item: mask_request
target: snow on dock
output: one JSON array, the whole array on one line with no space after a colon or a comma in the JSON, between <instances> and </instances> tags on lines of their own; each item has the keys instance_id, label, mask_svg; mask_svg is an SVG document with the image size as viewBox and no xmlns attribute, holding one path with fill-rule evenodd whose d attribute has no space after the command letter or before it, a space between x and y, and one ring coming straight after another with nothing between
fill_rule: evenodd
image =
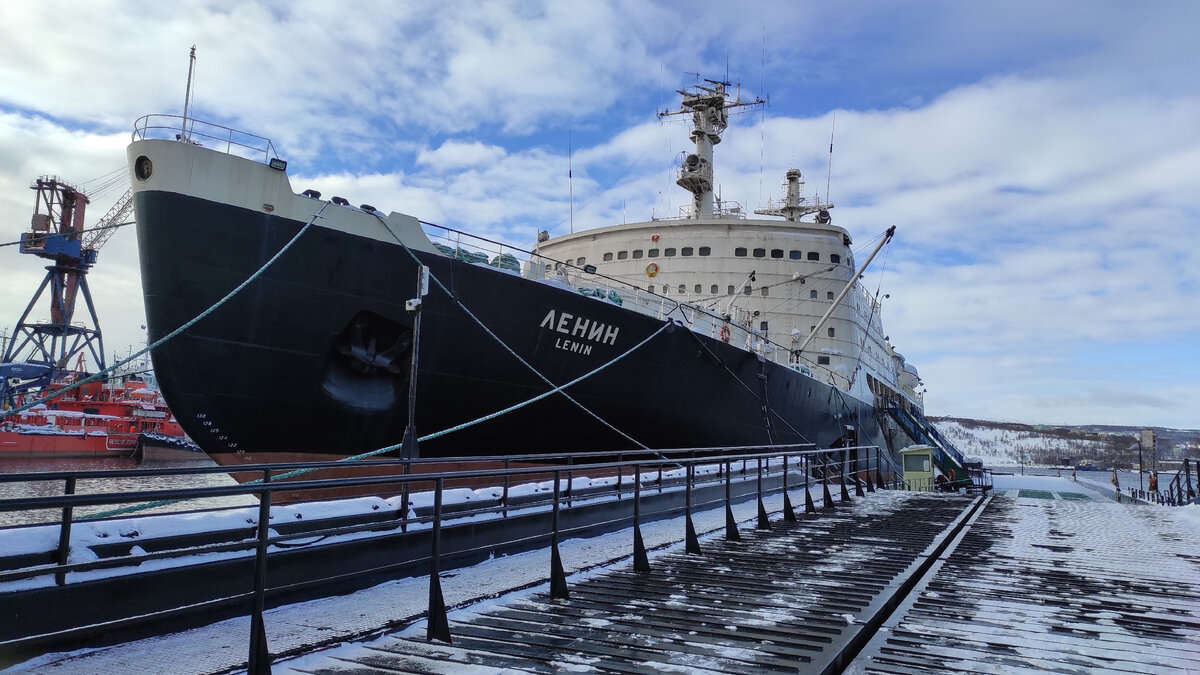
<instances>
[{"instance_id":1,"label":"snow on dock","mask_svg":"<svg viewBox=\"0 0 1200 675\"><path fill-rule=\"evenodd\" d=\"M1113 502L1110 496L1062 477L998 477L994 495L970 516L975 497L880 491L827 511L816 492L817 513L788 524L780 519L781 497L767 498L771 530L755 530L756 503L733 504L742 540L726 541L722 508L694 514L703 553L691 556L684 551L682 518L642 524L651 572L632 571L632 530L561 543L571 598L552 601L547 595L548 550L500 557L441 576L453 643L426 642L424 620L428 578L402 579L347 595L282 607L265 613L273 673L661 671L676 672L817 672L847 668L849 672L1189 672L1200 667L1200 507L1169 508ZM75 653L46 655L3 672L113 672L216 673L245 668L248 620L243 617L180 633ZM793 490L793 502L803 505L803 490Z\"/></svg>"}]
</instances>

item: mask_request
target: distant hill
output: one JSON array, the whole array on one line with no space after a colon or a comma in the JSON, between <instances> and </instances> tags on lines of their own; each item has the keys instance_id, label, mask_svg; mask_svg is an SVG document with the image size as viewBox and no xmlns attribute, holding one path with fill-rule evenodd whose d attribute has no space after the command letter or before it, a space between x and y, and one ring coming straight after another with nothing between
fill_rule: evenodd
<instances>
[{"instance_id":1,"label":"distant hill","mask_svg":"<svg viewBox=\"0 0 1200 675\"><path fill-rule=\"evenodd\" d=\"M1180 459L1185 456L1200 458L1200 430L1167 429L1154 427L1127 427L1106 425L1054 426L948 417L929 417L935 426L965 455L981 457L986 465L1014 465L1020 463L1046 465L1069 465L1089 463L1105 466L1134 467L1138 462L1139 436L1143 428L1155 430L1158 459ZM1150 456L1147 451L1143 458L1148 464Z\"/></svg>"}]
</instances>

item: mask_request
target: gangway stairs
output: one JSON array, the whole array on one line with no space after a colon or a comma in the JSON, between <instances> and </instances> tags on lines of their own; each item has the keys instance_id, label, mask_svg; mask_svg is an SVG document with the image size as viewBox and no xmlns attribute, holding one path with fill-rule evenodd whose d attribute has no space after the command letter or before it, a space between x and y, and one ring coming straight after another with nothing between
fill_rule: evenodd
<instances>
[{"instance_id":1,"label":"gangway stairs","mask_svg":"<svg viewBox=\"0 0 1200 675\"><path fill-rule=\"evenodd\" d=\"M886 408L887 413L896 421L904 432L915 442L928 445L933 448L932 457L939 470L957 482L967 480L968 473L965 467L966 461L962 453L918 411L893 406Z\"/></svg>"}]
</instances>

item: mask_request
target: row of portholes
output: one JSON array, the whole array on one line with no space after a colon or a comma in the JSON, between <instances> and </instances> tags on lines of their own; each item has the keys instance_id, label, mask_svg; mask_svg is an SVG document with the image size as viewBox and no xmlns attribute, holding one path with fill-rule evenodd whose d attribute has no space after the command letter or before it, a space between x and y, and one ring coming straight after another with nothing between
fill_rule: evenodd
<instances>
[{"instance_id":1,"label":"row of portholes","mask_svg":"<svg viewBox=\"0 0 1200 675\"><path fill-rule=\"evenodd\" d=\"M666 284L659 286L652 284L646 288L651 292L658 292L664 295L672 294L672 287ZM688 294L688 288L686 284L679 284L675 293L682 295ZM719 286L713 283L709 288L708 294L716 296L720 293ZM699 295L704 293L703 284L694 284L693 293ZM768 286L764 286L759 289L762 296L766 297L770 295ZM810 290L809 299L819 299L819 294L817 290ZM735 285L728 285L725 295L731 295L735 293ZM833 291L826 291L826 300L831 301L835 299ZM751 289L747 285L742 291L747 295L751 294Z\"/></svg>"},{"instance_id":2,"label":"row of portholes","mask_svg":"<svg viewBox=\"0 0 1200 675\"><path fill-rule=\"evenodd\" d=\"M707 246L695 247L670 248L641 250L608 252L603 254L603 261L649 258L682 256L686 257L694 255L705 256L711 255L711 248ZM787 251L787 257L792 260L820 261L820 253L816 251L803 252L798 250ZM771 258L781 259L785 258L785 251L781 249L770 249L769 254ZM744 247L739 247L734 250L735 257L745 257L751 254L751 250ZM752 250L753 257L768 257L768 249L763 248L756 248ZM841 262L840 254L829 254L829 262L837 264ZM584 264L585 258L580 258L575 263L580 266Z\"/></svg>"},{"instance_id":3,"label":"row of portholes","mask_svg":"<svg viewBox=\"0 0 1200 675\"><path fill-rule=\"evenodd\" d=\"M820 261L820 253L816 251L810 251L806 254L798 250L792 250L787 252L788 259L797 260ZM770 249L770 258L780 259L784 258L784 249ZM755 248L752 252L754 257L762 258L767 257L768 253L767 249L763 248ZM737 247L734 252L735 257L746 257L750 252L746 247ZM841 262L840 254L829 254L829 262L837 264Z\"/></svg>"},{"instance_id":4,"label":"row of portholes","mask_svg":"<svg viewBox=\"0 0 1200 675\"><path fill-rule=\"evenodd\" d=\"M705 256L711 255L711 247L703 246L697 249L693 247L684 247L677 249L672 247L661 249L654 248L646 250L636 249L632 251L632 257L628 251L618 251L615 255L617 260L634 259L640 259L644 257L657 258L660 254L664 257L673 257L678 255L685 257L696 255ZM603 261L607 262L614 260L614 253L606 251L603 255Z\"/></svg>"}]
</instances>

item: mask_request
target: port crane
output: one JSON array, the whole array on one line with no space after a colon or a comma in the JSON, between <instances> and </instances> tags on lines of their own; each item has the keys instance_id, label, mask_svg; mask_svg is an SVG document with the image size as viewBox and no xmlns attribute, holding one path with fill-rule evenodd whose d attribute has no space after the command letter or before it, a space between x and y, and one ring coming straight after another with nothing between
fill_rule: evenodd
<instances>
[{"instance_id":1,"label":"port crane","mask_svg":"<svg viewBox=\"0 0 1200 675\"><path fill-rule=\"evenodd\" d=\"M19 244L20 253L33 255L51 261L45 277L24 311L0 358L0 411L15 407L20 396L50 384L88 375L83 370L84 356L88 356L99 371L105 368L103 341L95 307L87 282L87 273L96 263L99 250L132 210L132 191L126 191L94 227L84 230L84 220L89 198L81 189L56 176L42 176L30 187L37 192L30 231L23 232ZM49 296L49 319L32 320L30 315L44 294ZM81 294L88 312L84 321L76 321L77 302Z\"/></svg>"}]
</instances>

